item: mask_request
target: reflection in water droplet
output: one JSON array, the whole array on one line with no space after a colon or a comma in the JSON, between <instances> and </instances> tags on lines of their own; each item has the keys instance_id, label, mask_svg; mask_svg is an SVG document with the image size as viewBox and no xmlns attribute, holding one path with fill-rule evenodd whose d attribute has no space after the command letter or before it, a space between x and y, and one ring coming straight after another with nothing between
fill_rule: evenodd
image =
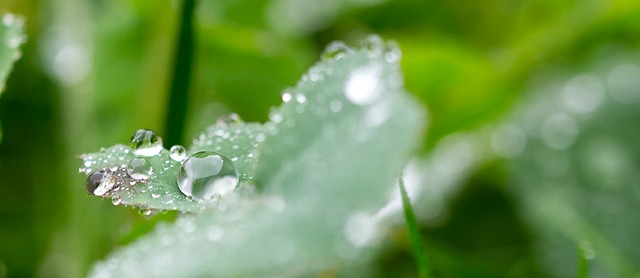
<instances>
[{"instance_id":1,"label":"reflection in water droplet","mask_svg":"<svg viewBox=\"0 0 640 278\"><path fill-rule=\"evenodd\" d=\"M170 158L175 161L180 162L184 161L186 159L187 155L186 149L182 146L180 145L175 145L170 148Z\"/></svg>"},{"instance_id":2,"label":"reflection in water droplet","mask_svg":"<svg viewBox=\"0 0 640 278\"><path fill-rule=\"evenodd\" d=\"M550 147L554 149L565 149L572 145L578 134L578 127L574 120L568 116L563 114L555 114L546 119L542 127L542 137L545 143Z\"/></svg>"},{"instance_id":3,"label":"reflection in water droplet","mask_svg":"<svg viewBox=\"0 0 640 278\"><path fill-rule=\"evenodd\" d=\"M231 113L230 114L222 116L221 117L217 119L216 124L217 125L221 127L227 127L231 126L236 125L243 122L237 113Z\"/></svg>"},{"instance_id":4,"label":"reflection in water droplet","mask_svg":"<svg viewBox=\"0 0 640 278\"><path fill-rule=\"evenodd\" d=\"M185 195L194 197L200 199L209 200L221 197L235 190L238 185L238 173L232 161L225 156L214 152L198 152L188 157L182 165L178 173L177 180L180 189Z\"/></svg>"},{"instance_id":5,"label":"reflection in water droplet","mask_svg":"<svg viewBox=\"0 0 640 278\"><path fill-rule=\"evenodd\" d=\"M116 205L120 205L122 203L122 199L120 197L116 196L115 195L112 199L112 204L118 206Z\"/></svg>"},{"instance_id":6,"label":"reflection in water droplet","mask_svg":"<svg viewBox=\"0 0 640 278\"><path fill-rule=\"evenodd\" d=\"M144 156L154 156L158 154L163 148L162 143L162 139L156 135L154 131L146 129L138 129L134 134L131 139L130 145L132 148L134 154Z\"/></svg>"},{"instance_id":7,"label":"reflection in water droplet","mask_svg":"<svg viewBox=\"0 0 640 278\"><path fill-rule=\"evenodd\" d=\"M95 196L94 192L100 184L105 172L101 170L102 171L97 171L92 174L87 178L86 183L86 189L89 194L94 194Z\"/></svg>"},{"instance_id":8,"label":"reflection in water droplet","mask_svg":"<svg viewBox=\"0 0 640 278\"><path fill-rule=\"evenodd\" d=\"M346 98L353 103L357 105L363 105L371 103L378 99L381 94L380 82L382 71L379 66L372 65L357 69L351 72L344 88Z\"/></svg>"},{"instance_id":9,"label":"reflection in water droplet","mask_svg":"<svg viewBox=\"0 0 640 278\"><path fill-rule=\"evenodd\" d=\"M491 138L491 146L494 152L498 155L507 158L512 158L517 156L523 152L526 142L526 136L524 132L520 127L513 125L506 125L497 129L493 134Z\"/></svg>"},{"instance_id":10,"label":"reflection in water droplet","mask_svg":"<svg viewBox=\"0 0 640 278\"><path fill-rule=\"evenodd\" d=\"M137 157L130 160L127 167L127 172L132 178L136 180L140 180L144 181L149 179L153 171L151 164L146 158L141 157Z\"/></svg>"},{"instance_id":11,"label":"reflection in water droplet","mask_svg":"<svg viewBox=\"0 0 640 278\"><path fill-rule=\"evenodd\" d=\"M640 67L633 64L622 64L617 66L611 71L607 77L607 82L611 96L617 102L624 104L635 103L640 101Z\"/></svg>"},{"instance_id":12,"label":"reflection in water droplet","mask_svg":"<svg viewBox=\"0 0 640 278\"><path fill-rule=\"evenodd\" d=\"M604 98L604 86L600 78L594 75L584 74L571 78L565 85L562 91L562 100L564 105L572 111L580 113L585 113L594 111L602 102Z\"/></svg>"},{"instance_id":13,"label":"reflection in water droplet","mask_svg":"<svg viewBox=\"0 0 640 278\"><path fill-rule=\"evenodd\" d=\"M111 173L104 170L100 170L91 174L87 179L86 184L86 188L89 194L92 194L98 196L102 196L114 188L116 184L115 180L115 176Z\"/></svg>"},{"instance_id":14,"label":"reflection in water droplet","mask_svg":"<svg viewBox=\"0 0 640 278\"><path fill-rule=\"evenodd\" d=\"M322 60L333 61L338 60L345 56L345 54L352 50L346 45L342 42L338 41L334 41L327 45L322 55Z\"/></svg>"}]
</instances>

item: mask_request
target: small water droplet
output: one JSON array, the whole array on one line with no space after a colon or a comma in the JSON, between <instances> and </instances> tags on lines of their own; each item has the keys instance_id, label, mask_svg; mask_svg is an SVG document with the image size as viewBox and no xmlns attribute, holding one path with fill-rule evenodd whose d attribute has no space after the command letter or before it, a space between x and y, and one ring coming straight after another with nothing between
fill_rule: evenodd
<instances>
[{"instance_id":1,"label":"small water droplet","mask_svg":"<svg viewBox=\"0 0 640 278\"><path fill-rule=\"evenodd\" d=\"M231 113L227 115L225 115L217 119L216 124L217 125L221 127L227 127L231 126L236 125L243 122L239 115L235 113Z\"/></svg>"},{"instance_id":2,"label":"small water droplet","mask_svg":"<svg viewBox=\"0 0 640 278\"><path fill-rule=\"evenodd\" d=\"M223 196L235 190L238 185L238 173L232 161L225 156L214 152L198 152L188 157L182 165L178 173L177 180L180 189L185 195L194 197L200 199L210 200L216 196Z\"/></svg>"},{"instance_id":3,"label":"small water droplet","mask_svg":"<svg viewBox=\"0 0 640 278\"><path fill-rule=\"evenodd\" d=\"M147 156L154 156L158 154L163 148L162 143L162 139L156 135L154 131L146 129L138 129L134 134L131 139L131 143L130 144L134 154L138 155Z\"/></svg>"},{"instance_id":4,"label":"small water droplet","mask_svg":"<svg viewBox=\"0 0 640 278\"><path fill-rule=\"evenodd\" d=\"M160 194L156 193L153 193L151 194L152 198L156 199L160 197Z\"/></svg>"},{"instance_id":5,"label":"small water droplet","mask_svg":"<svg viewBox=\"0 0 640 278\"><path fill-rule=\"evenodd\" d=\"M579 132L578 126L572 118L564 114L555 114L547 118L542 127L542 139L548 146L554 149L566 149L574 143Z\"/></svg>"},{"instance_id":6,"label":"small water droplet","mask_svg":"<svg viewBox=\"0 0 640 278\"><path fill-rule=\"evenodd\" d=\"M170 158L174 160L174 161L181 162L185 160L187 156L187 154L186 150L183 146L179 145L175 145L170 148Z\"/></svg>"},{"instance_id":7,"label":"small water droplet","mask_svg":"<svg viewBox=\"0 0 640 278\"><path fill-rule=\"evenodd\" d=\"M297 94L296 97L296 101L301 104L305 104L307 100L305 96L302 94Z\"/></svg>"},{"instance_id":8,"label":"small water droplet","mask_svg":"<svg viewBox=\"0 0 640 278\"><path fill-rule=\"evenodd\" d=\"M118 206L116 205L120 205L122 203L122 199L120 197L116 196L114 196L111 201L112 201L112 204Z\"/></svg>"},{"instance_id":9,"label":"small water droplet","mask_svg":"<svg viewBox=\"0 0 640 278\"><path fill-rule=\"evenodd\" d=\"M343 105L341 101L337 100L333 100L330 105L330 110L335 113L337 113L341 111Z\"/></svg>"},{"instance_id":10,"label":"small water droplet","mask_svg":"<svg viewBox=\"0 0 640 278\"><path fill-rule=\"evenodd\" d=\"M333 61L338 60L345 56L347 52L348 53L352 50L346 45L342 42L338 41L335 41L329 44L328 44L324 51L322 55L322 59L328 61Z\"/></svg>"},{"instance_id":11,"label":"small water droplet","mask_svg":"<svg viewBox=\"0 0 640 278\"><path fill-rule=\"evenodd\" d=\"M388 42L386 48L384 56L386 61L390 63L397 63L400 59L402 55L400 48L396 42L392 41Z\"/></svg>"},{"instance_id":12,"label":"small water droplet","mask_svg":"<svg viewBox=\"0 0 640 278\"><path fill-rule=\"evenodd\" d=\"M285 104L286 103L292 100L293 96L291 92L289 91L285 91L282 95L282 100Z\"/></svg>"},{"instance_id":13,"label":"small water droplet","mask_svg":"<svg viewBox=\"0 0 640 278\"><path fill-rule=\"evenodd\" d=\"M127 167L127 172L133 179L138 180L148 180L153 172L151 164L146 158L141 157L137 157L130 160Z\"/></svg>"},{"instance_id":14,"label":"small water droplet","mask_svg":"<svg viewBox=\"0 0 640 278\"><path fill-rule=\"evenodd\" d=\"M384 42L380 36L376 35L369 35L362 43L362 47L366 49L367 50L367 54L372 57L375 56L381 55L384 49Z\"/></svg>"}]
</instances>

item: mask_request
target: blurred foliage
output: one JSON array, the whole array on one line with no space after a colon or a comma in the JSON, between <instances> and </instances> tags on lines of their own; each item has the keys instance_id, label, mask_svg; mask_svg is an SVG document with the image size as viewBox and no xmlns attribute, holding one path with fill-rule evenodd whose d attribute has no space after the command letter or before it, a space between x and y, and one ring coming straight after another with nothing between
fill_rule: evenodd
<instances>
[{"instance_id":1,"label":"blurred foliage","mask_svg":"<svg viewBox=\"0 0 640 278\"><path fill-rule=\"evenodd\" d=\"M638 205L636 148L637 127L632 124L638 107L624 102L634 101L625 93L611 93L638 90L637 84L604 87L608 96L599 109L585 117L575 119L577 134L572 146L559 150L549 147L543 138L528 139L517 157L512 153L519 140L490 144L492 131L512 135L514 129L501 129L504 122L516 125L536 119L513 112L533 110L542 113L572 113L571 107L537 103L536 96L548 97L554 82L562 84L581 73L594 72L601 79L607 79L616 64L638 65L637 52L640 42L640 2L632 0L544 1L518 1L496 0L487 2L391 0L328 1L280 0L201 1L196 8L196 47L185 140L191 139L218 117L232 111L249 121L266 121L269 109L279 103L281 90L294 84L331 40L358 41L371 32L397 41L403 51L402 65L407 89L423 102L431 114L422 152L417 158L422 193L415 206L435 275L447 277L543 276L571 276L577 268L577 244L587 241L598 254L588 269L594 278L638 273L638 258L631 235L637 232L633 210ZM151 128L163 135L171 65L181 1L105 0L2 0L0 13L11 12L26 18L25 29L29 40L22 48L23 57L15 65L0 99L0 120L3 136L0 146L0 276L84 277L92 263L104 256L120 242L130 242L148 230L148 221L134 212L85 196L83 176L76 174L77 155L127 140L137 128ZM406 233L391 230L385 250L374 267L381 274L417 275ZM558 167L566 170L548 178L547 173ZM407 189L411 196L412 182L407 179ZM158 222L172 220L160 214Z\"/></svg>"}]
</instances>

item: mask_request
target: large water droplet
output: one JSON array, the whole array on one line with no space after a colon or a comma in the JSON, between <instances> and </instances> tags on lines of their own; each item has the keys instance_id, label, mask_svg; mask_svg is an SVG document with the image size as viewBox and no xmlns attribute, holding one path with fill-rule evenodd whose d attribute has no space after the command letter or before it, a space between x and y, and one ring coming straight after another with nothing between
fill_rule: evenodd
<instances>
[{"instance_id":1,"label":"large water droplet","mask_svg":"<svg viewBox=\"0 0 640 278\"><path fill-rule=\"evenodd\" d=\"M151 164L146 158L141 157L137 157L130 160L127 167L127 172L133 179L138 180L142 180L144 181L149 179L153 171Z\"/></svg>"},{"instance_id":2,"label":"large water droplet","mask_svg":"<svg viewBox=\"0 0 640 278\"><path fill-rule=\"evenodd\" d=\"M87 178L86 185L87 192L94 195L99 196L103 196L112 189L115 185L115 177L110 173L104 170L100 170L93 173Z\"/></svg>"},{"instance_id":3,"label":"large water droplet","mask_svg":"<svg viewBox=\"0 0 640 278\"><path fill-rule=\"evenodd\" d=\"M230 113L230 114L222 116L221 117L217 119L216 124L217 125L221 127L227 127L235 125L243 122L239 115L235 113Z\"/></svg>"},{"instance_id":4,"label":"large water droplet","mask_svg":"<svg viewBox=\"0 0 640 278\"><path fill-rule=\"evenodd\" d=\"M338 41L335 41L329 44L328 44L324 51L322 55L322 60L333 61L338 60L345 56L345 54L351 51L351 49L346 45L342 42Z\"/></svg>"},{"instance_id":5,"label":"large water droplet","mask_svg":"<svg viewBox=\"0 0 640 278\"><path fill-rule=\"evenodd\" d=\"M156 135L154 131L146 129L138 129L134 134L131 139L131 143L130 144L133 150L133 153L137 155L148 156L153 156L158 154L163 148L162 143L162 139Z\"/></svg>"},{"instance_id":6,"label":"large water droplet","mask_svg":"<svg viewBox=\"0 0 640 278\"><path fill-rule=\"evenodd\" d=\"M183 146L179 145L175 145L170 148L170 157L175 161L181 162L185 160L187 156L187 154L186 150Z\"/></svg>"},{"instance_id":7,"label":"large water droplet","mask_svg":"<svg viewBox=\"0 0 640 278\"><path fill-rule=\"evenodd\" d=\"M177 181L180 189L185 195L207 200L216 199L229 193L236 189L238 185L238 174L234 165L230 159L223 155L213 152L198 152L188 157L182 165L178 173Z\"/></svg>"}]
</instances>

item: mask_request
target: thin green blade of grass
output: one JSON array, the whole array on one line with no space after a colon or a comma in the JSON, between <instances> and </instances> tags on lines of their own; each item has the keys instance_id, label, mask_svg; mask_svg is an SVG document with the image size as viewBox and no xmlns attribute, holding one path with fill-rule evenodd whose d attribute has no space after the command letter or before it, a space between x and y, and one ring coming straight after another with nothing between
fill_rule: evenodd
<instances>
[{"instance_id":1,"label":"thin green blade of grass","mask_svg":"<svg viewBox=\"0 0 640 278\"><path fill-rule=\"evenodd\" d=\"M400 176L399 181L399 186L401 194L402 202L406 224L412 246L415 254L416 262L418 269L419 277L426 278L431 277L431 275L427 257L419 231L415 215L405 188L403 179Z\"/></svg>"},{"instance_id":2,"label":"thin green blade of grass","mask_svg":"<svg viewBox=\"0 0 640 278\"><path fill-rule=\"evenodd\" d=\"M165 126L165 142L171 145L181 144L183 135L188 101L190 82L192 70L194 42L193 20L193 16L196 4L196 0L184 0L182 8L178 38L175 54L172 77L172 81L170 89L169 99L167 103L167 116Z\"/></svg>"},{"instance_id":3,"label":"thin green blade of grass","mask_svg":"<svg viewBox=\"0 0 640 278\"><path fill-rule=\"evenodd\" d=\"M589 242L585 241L577 245L578 260L577 267L577 278L588 278L589 261L592 256L593 250Z\"/></svg>"}]
</instances>

